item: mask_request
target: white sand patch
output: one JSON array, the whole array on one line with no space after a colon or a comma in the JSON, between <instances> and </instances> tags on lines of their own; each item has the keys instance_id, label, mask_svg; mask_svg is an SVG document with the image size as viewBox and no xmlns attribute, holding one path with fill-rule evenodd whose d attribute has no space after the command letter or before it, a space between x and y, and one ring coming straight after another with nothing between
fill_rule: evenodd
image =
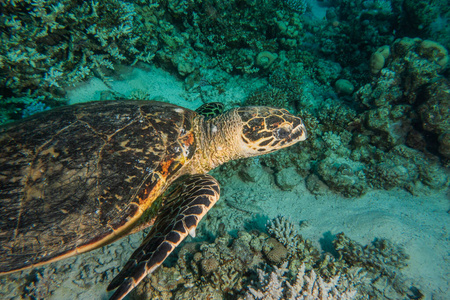
<instances>
[{"instance_id":1,"label":"white sand patch","mask_svg":"<svg viewBox=\"0 0 450 300\"><path fill-rule=\"evenodd\" d=\"M73 104L92 101L96 100L100 100L100 93L104 91L109 91L110 89L101 79L97 78L92 78L88 80L77 84L73 87L66 89L67 93L66 97L69 99L68 104Z\"/></svg>"},{"instance_id":2,"label":"white sand patch","mask_svg":"<svg viewBox=\"0 0 450 300\"><path fill-rule=\"evenodd\" d=\"M102 92L109 91L128 97L134 92L138 90L147 94L149 100L160 100L182 106L191 109L195 109L203 103L199 100L195 101L187 101L184 96L185 92L182 81L176 78L169 73L161 69L148 65L142 65L138 67L129 68L125 67L118 67L118 71L114 78L110 78L106 83L98 78L92 78L84 82L77 84L73 87L67 89L67 97L69 100L69 104L73 104L91 101L101 100L100 96Z\"/></svg>"}]
</instances>

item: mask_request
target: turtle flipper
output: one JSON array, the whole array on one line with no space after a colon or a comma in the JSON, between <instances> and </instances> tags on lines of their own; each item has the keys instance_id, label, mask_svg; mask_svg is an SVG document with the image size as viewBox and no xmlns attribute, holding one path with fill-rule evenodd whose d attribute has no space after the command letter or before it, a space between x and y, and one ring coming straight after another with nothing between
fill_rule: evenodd
<instances>
[{"instance_id":1,"label":"turtle flipper","mask_svg":"<svg viewBox=\"0 0 450 300\"><path fill-rule=\"evenodd\" d=\"M152 273L155 269L159 267L168 256L181 242L188 234L195 235L195 230L200 220L216 202L220 196L220 190L218 182L211 176L206 174L204 175L194 175L189 177L185 180L172 192L167 197L159 213L151 230L140 246L137 248L121 271L110 283L107 290L112 290L119 287L110 299L121 299L127 295L146 275Z\"/></svg>"}]
</instances>

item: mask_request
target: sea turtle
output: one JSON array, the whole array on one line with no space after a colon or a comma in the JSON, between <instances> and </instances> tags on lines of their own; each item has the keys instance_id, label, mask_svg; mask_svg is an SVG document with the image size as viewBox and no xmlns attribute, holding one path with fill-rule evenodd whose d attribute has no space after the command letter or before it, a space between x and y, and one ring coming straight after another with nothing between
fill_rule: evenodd
<instances>
[{"instance_id":1,"label":"sea turtle","mask_svg":"<svg viewBox=\"0 0 450 300\"><path fill-rule=\"evenodd\" d=\"M194 235L197 224L218 199L220 191L218 182L206 172L227 161L269 153L306 139L306 131L301 119L291 114L287 110L267 107L244 107L232 109L217 116L207 119L194 111L163 102L131 101L96 102L67 106L37 114L20 122L0 128L0 201L1 206L0 231L0 274L5 274L65 258L103 246L149 225L153 225L148 235L120 272L109 285L108 290L117 289L110 299L121 299L128 293L148 274L155 270L188 234Z\"/></svg>"}]
</instances>

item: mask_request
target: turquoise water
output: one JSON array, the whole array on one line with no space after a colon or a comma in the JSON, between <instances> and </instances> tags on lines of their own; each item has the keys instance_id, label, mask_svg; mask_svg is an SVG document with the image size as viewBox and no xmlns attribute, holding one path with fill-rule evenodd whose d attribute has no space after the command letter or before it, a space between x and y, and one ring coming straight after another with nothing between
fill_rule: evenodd
<instances>
[{"instance_id":1,"label":"turquoise water","mask_svg":"<svg viewBox=\"0 0 450 300\"><path fill-rule=\"evenodd\" d=\"M164 264L140 283L128 297L139 299L286 299L292 297L318 299L320 293L334 299L446 299L450 297L448 279L450 268L448 260L450 125L449 62L450 34L448 1L375 0L371 1L206 0L130 1L26 1L1 2L0 99L0 141L5 154L1 156L1 210L4 217L0 224L1 272L24 247L14 227L30 233L43 226L40 217L30 217L34 227L14 217L30 210L25 204L57 201L33 193L30 187L39 174L56 170L58 152L32 175L21 175L28 183L17 188L30 196L13 197L13 179L20 165L19 154L26 153L24 161L31 156L25 149L25 133L13 139L5 128L24 118L30 133L37 132L38 124L54 124L39 130L51 141L79 148L67 156L69 164L79 162L79 153L88 153L95 143L77 130L68 139L50 138L50 129L56 122L43 117L47 110L92 101L157 100L194 110L206 103L221 102L226 110L254 105L284 108L303 121L308 132L306 140L271 154L231 161L209 172L220 182L221 198L200 223L195 238L189 237L170 255ZM105 289L124 266L145 235L138 233L100 249L54 263L0 277L0 299L29 299L107 299L113 294ZM125 110L115 112L95 115L83 120L91 128L105 128L136 116ZM231 153L237 146L235 131L229 134L216 145L209 140L198 144L197 153L214 146L205 156L210 159L219 152ZM154 170L152 165L141 168L142 161L134 160L135 168L125 169L121 163L133 161L126 155L116 160L117 173L143 177ZM25 253L25 257L57 248L66 242L62 233L60 243ZM117 182L110 188L123 196L134 187ZM143 137L153 144L148 135L134 133L129 140L144 146ZM69 166L64 165L58 184L70 177ZM209 128L213 134L227 131L213 122ZM158 132L174 128L169 118ZM60 193L68 198L62 205L73 205L67 192ZM36 140L37 149L52 145ZM75 191L91 190L86 183ZM257 120L248 129L261 128ZM182 139L187 149L191 139ZM36 158L29 166L38 166ZM65 208L54 219L63 216ZM58 229L59 222L50 223ZM95 230L83 229L87 234Z\"/></svg>"}]
</instances>

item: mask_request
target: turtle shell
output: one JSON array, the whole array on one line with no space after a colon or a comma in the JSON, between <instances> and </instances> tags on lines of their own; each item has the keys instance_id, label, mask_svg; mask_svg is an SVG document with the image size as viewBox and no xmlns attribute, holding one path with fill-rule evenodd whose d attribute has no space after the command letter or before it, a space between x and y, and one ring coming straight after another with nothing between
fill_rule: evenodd
<instances>
[{"instance_id":1,"label":"turtle shell","mask_svg":"<svg viewBox=\"0 0 450 300\"><path fill-rule=\"evenodd\" d=\"M1 216L0 221L0 273L6 273L56 260L99 247L111 242L129 233L137 223L142 214L168 186L174 180L182 174L182 167L193 155L196 149L196 138L194 130L194 120L197 114L190 110L166 103L149 101L110 101L68 106L35 115L23 121L0 129L0 182L1 186L0 197Z\"/></svg>"}]
</instances>

